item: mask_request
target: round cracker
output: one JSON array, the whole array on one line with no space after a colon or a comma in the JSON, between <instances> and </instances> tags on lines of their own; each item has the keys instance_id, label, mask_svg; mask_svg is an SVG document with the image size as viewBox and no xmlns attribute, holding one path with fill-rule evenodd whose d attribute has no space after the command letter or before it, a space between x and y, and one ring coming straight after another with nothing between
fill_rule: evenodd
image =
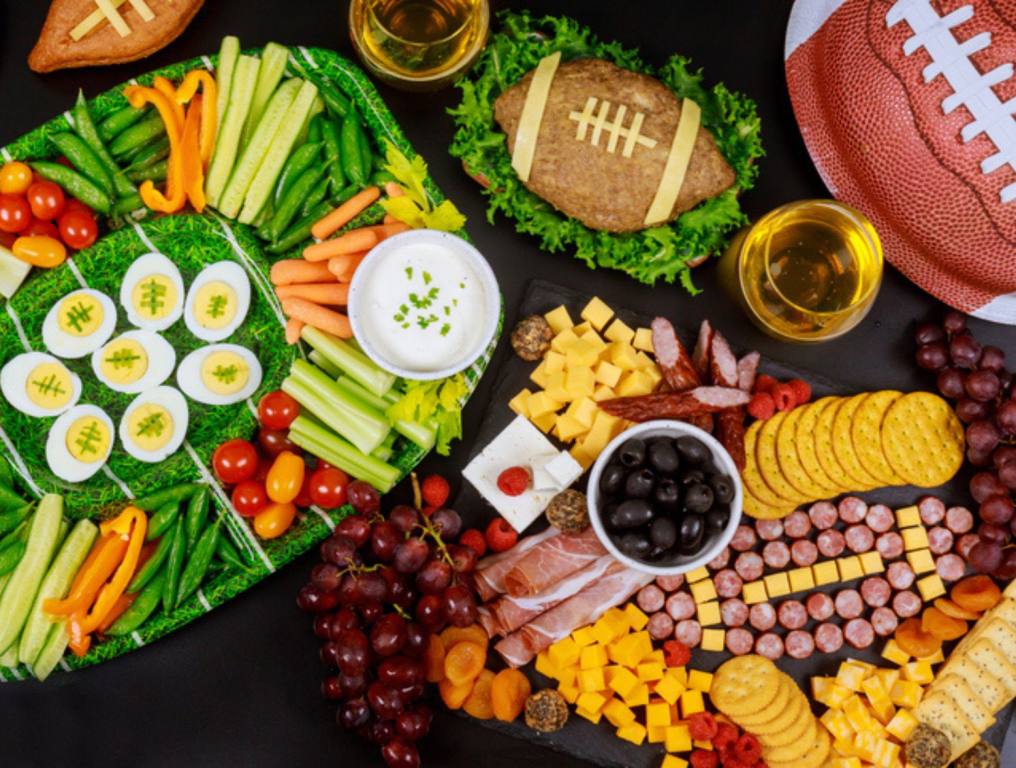
<instances>
[{"instance_id":1,"label":"round cracker","mask_svg":"<svg viewBox=\"0 0 1016 768\"><path fill-rule=\"evenodd\" d=\"M849 476L854 479L855 487L851 490L865 490L881 486L878 479L872 476L862 465L854 449L851 434L851 428L857 408L866 395L857 395L842 402L837 410L833 423L833 449L839 462Z\"/></svg>"},{"instance_id":2,"label":"round cracker","mask_svg":"<svg viewBox=\"0 0 1016 768\"><path fill-rule=\"evenodd\" d=\"M818 725L814 716L809 713L808 717L803 717L795 724L782 733L759 739L763 746L763 753L767 763L786 762L802 758L810 751L818 736L818 731L823 728Z\"/></svg>"},{"instance_id":3,"label":"round cracker","mask_svg":"<svg viewBox=\"0 0 1016 768\"><path fill-rule=\"evenodd\" d=\"M767 705L757 712L733 718L741 727L753 733L756 726L767 724L778 718L787 710L791 703L794 689L798 686L782 674L778 682L778 688L775 698Z\"/></svg>"},{"instance_id":4,"label":"round cracker","mask_svg":"<svg viewBox=\"0 0 1016 768\"><path fill-rule=\"evenodd\" d=\"M779 429L787 415L787 412L778 412L764 422L757 435L755 450L757 463L761 477L773 492L787 503L795 504L808 501L807 496L797 491L784 475L780 467L776 452L776 437Z\"/></svg>"},{"instance_id":5,"label":"round cracker","mask_svg":"<svg viewBox=\"0 0 1016 768\"><path fill-rule=\"evenodd\" d=\"M815 432L818 419L822 411L835 398L827 397L794 410L800 410L801 414L796 425L796 441L799 458L803 467L815 483L824 489L823 497L831 497L839 494L841 489L839 484L826 472L819 459L815 439Z\"/></svg>"},{"instance_id":6,"label":"round cracker","mask_svg":"<svg viewBox=\"0 0 1016 768\"><path fill-rule=\"evenodd\" d=\"M962 425L947 402L936 395L925 392L916 392L905 395L894 402L886 413L882 427L882 448L891 466L907 483L921 487L935 487L948 482L961 467L964 456L964 433Z\"/></svg>"},{"instance_id":7,"label":"round cracker","mask_svg":"<svg viewBox=\"0 0 1016 768\"><path fill-rule=\"evenodd\" d=\"M851 426L851 437L854 450L864 468L884 485L903 485L907 482L896 473L883 452L881 433L882 422L887 411L903 394L897 391L886 390L870 393L864 397L856 411Z\"/></svg>"},{"instance_id":8,"label":"round cracker","mask_svg":"<svg viewBox=\"0 0 1016 768\"><path fill-rule=\"evenodd\" d=\"M837 494L849 490L852 483L845 470L839 462L833 449L833 423L840 404L845 400L841 398L835 397L829 399L822 408L816 420L814 435L816 456L821 466L837 486Z\"/></svg>"},{"instance_id":9,"label":"round cracker","mask_svg":"<svg viewBox=\"0 0 1016 768\"><path fill-rule=\"evenodd\" d=\"M762 502L753 495L745 484L743 490L742 499L743 509L744 513L753 518L758 519L781 519L789 515L797 507L794 505L779 507L773 507Z\"/></svg>"},{"instance_id":10,"label":"round cracker","mask_svg":"<svg viewBox=\"0 0 1016 768\"><path fill-rule=\"evenodd\" d=\"M809 709L807 701L803 694L797 689L796 685L791 682L795 690L791 691L788 702L774 718L758 725L742 726L748 731L760 738L771 737L781 734L791 728Z\"/></svg>"},{"instance_id":11,"label":"round cracker","mask_svg":"<svg viewBox=\"0 0 1016 768\"><path fill-rule=\"evenodd\" d=\"M755 421L747 430L745 436L745 446L746 464L742 474L745 490L767 507L779 509L794 503L782 498L773 492L765 482L759 472L756 450L757 436L763 422Z\"/></svg>"},{"instance_id":12,"label":"round cracker","mask_svg":"<svg viewBox=\"0 0 1016 768\"><path fill-rule=\"evenodd\" d=\"M807 753L797 760L783 761L770 761L767 757L766 762L769 768L818 768L824 765L830 753L831 745L830 737L825 728L818 728L818 735Z\"/></svg>"},{"instance_id":13,"label":"round cracker","mask_svg":"<svg viewBox=\"0 0 1016 768\"><path fill-rule=\"evenodd\" d=\"M780 673L772 662L760 656L754 655L746 655L731 659L719 667L715 673L710 690L710 697L712 701L721 712L733 718L752 714L765 709L775 698L779 690Z\"/></svg>"},{"instance_id":14,"label":"round cracker","mask_svg":"<svg viewBox=\"0 0 1016 768\"><path fill-rule=\"evenodd\" d=\"M801 462L797 442L797 426L806 407L806 405L787 412L777 430L775 448L778 463L783 475L793 488L810 500L824 498L829 494L825 488L814 481Z\"/></svg>"}]
</instances>

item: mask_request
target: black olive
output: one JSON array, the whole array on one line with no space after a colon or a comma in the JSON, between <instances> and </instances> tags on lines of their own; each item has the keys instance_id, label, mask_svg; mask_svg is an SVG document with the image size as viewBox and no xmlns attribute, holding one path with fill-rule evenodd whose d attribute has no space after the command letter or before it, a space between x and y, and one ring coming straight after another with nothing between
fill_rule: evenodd
<instances>
[{"instance_id":1,"label":"black olive","mask_svg":"<svg viewBox=\"0 0 1016 768\"><path fill-rule=\"evenodd\" d=\"M664 555L668 553L668 549L659 547L654 545L650 552L644 559L652 561L658 560Z\"/></svg>"},{"instance_id":2,"label":"black olive","mask_svg":"<svg viewBox=\"0 0 1016 768\"><path fill-rule=\"evenodd\" d=\"M652 507L645 499L632 499L623 502L619 505L612 518L616 528L623 529L639 528L648 524L652 521L654 514Z\"/></svg>"},{"instance_id":3,"label":"black olive","mask_svg":"<svg viewBox=\"0 0 1016 768\"><path fill-rule=\"evenodd\" d=\"M684 469L679 476L679 480L682 485L686 487L705 482L705 475L700 469Z\"/></svg>"},{"instance_id":4,"label":"black olive","mask_svg":"<svg viewBox=\"0 0 1016 768\"><path fill-rule=\"evenodd\" d=\"M725 529L729 521L729 510L725 508L713 508L707 512L705 516L706 528L711 533L720 533Z\"/></svg>"},{"instance_id":5,"label":"black olive","mask_svg":"<svg viewBox=\"0 0 1016 768\"><path fill-rule=\"evenodd\" d=\"M627 556L639 559L646 557L652 549L652 544L649 538L643 533L627 533L617 541L617 545L621 552Z\"/></svg>"},{"instance_id":6,"label":"black olive","mask_svg":"<svg viewBox=\"0 0 1016 768\"><path fill-rule=\"evenodd\" d=\"M708 482L714 493L716 500L720 503L725 504L729 504L734 495L734 487L729 476L722 474L715 473L708 476Z\"/></svg>"},{"instance_id":7,"label":"black olive","mask_svg":"<svg viewBox=\"0 0 1016 768\"><path fill-rule=\"evenodd\" d=\"M603 510L602 518L605 522L607 527L616 531L617 527L615 521L618 505L615 501L606 505Z\"/></svg>"},{"instance_id":8,"label":"black olive","mask_svg":"<svg viewBox=\"0 0 1016 768\"><path fill-rule=\"evenodd\" d=\"M641 469L629 474L625 483L625 493L630 498L640 499L647 498L652 494L655 483L655 477L650 469Z\"/></svg>"},{"instance_id":9,"label":"black olive","mask_svg":"<svg viewBox=\"0 0 1016 768\"><path fill-rule=\"evenodd\" d=\"M680 488L676 482L668 478L664 478L658 482L654 490L653 499L657 505L666 509L676 510L679 504L680 498Z\"/></svg>"},{"instance_id":10,"label":"black olive","mask_svg":"<svg viewBox=\"0 0 1016 768\"><path fill-rule=\"evenodd\" d=\"M703 483L696 483L687 488L684 499L684 507L688 512L695 513L705 513L712 507L714 499L714 495L711 488Z\"/></svg>"},{"instance_id":11,"label":"black olive","mask_svg":"<svg viewBox=\"0 0 1016 768\"><path fill-rule=\"evenodd\" d=\"M703 442L693 436L685 435L676 439L676 447L682 462L696 466L704 464L710 458L710 454L709 450Z\"/></svg>"},{"instance_id":12,"label":"black olive","mask_svg":"<svg viewBox=\"0 0 1016 768\"><path fill-rule=\"evenodd\" d=\"M637 438L631 438L622 444L618 452L618 457L620 461L625 467L632 468L639 467L644 463L646 452L645 442Z\"/></svg>"},{"instance_id":13,"label":"black olive","mask_svg":"<svg viewBox=\"0 0 1016 768\"><path fill-rule=\"evenodd\" d=\"M599 486L600 491L607 495L614 495L618 493L622 487L625 479L625 472L624 468L617 464L609 464L604 469L600 477Z\"/></svg>"},{"instance_id":14,"label":"black olive","mask_svg":"<svg viewBox=\"0 0 1016 768\"><path fill-rule=\"evenodd\" d=\"M653 521L650 530L650 537L654 546L664 549L670 549L676 542L678 533L676 524L671 519L661 517Z\"/></svg>"},{"instance_id":15,"label":"black olive","mask_svg":"<svg viewBox=\"0 0 1016 768\"><path fill-rule=\"evenodd\" d=\"M678 538L679 540L679 551L683 554L694 554L700 549L704 535L704 520L702 516L697 514L690 514L683 517L680 522Z\"/></svg>"},{"instance_id":16,"label":"black olive","mask_svg":"<svg viewBox=\"0 0 1016 768\"><path fill-rule=\"evenodd\" d=\"M676 472L680 465L680 460L678 454L671 441L658 441L651 444L648 449L648 456L649 464L659 473L668 475Z\"/></svg>"}]
</instances>

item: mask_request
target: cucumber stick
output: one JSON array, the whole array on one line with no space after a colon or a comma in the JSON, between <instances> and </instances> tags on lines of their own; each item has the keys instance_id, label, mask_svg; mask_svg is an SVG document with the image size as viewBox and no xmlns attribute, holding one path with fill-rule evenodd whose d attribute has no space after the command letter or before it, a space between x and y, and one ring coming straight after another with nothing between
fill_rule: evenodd
<instances>
[{"instance_id":1,"label":"cucumber stick","mask_svg":"<svg viewBox=\"0 0 1016 768\"><path fill-rule=\"evenodd\" d=\"M19 659L22 664L33 665L46 642L50 630L55 624L44 612L43 604L46 599L64 599L75 576L98 535L98 528L89 520L79 520L71 531L52 564L43 580L21 635L19 647Z\"/></svg>"},{"instance_id":2,"label":"cucumber stick","mask_svg":"<svg viewBox=\"0 0 1016 768\"><path fill-rule=\"evenodd\" d=\"M227 183L236 158L244 123L248 114L260 64L258 58L247 56L239 56L232 78L227 106L222 119L206 181L206 196L211 205L216 205Z\"/></svg>"},{"instance_id":3,"label":"cucumber stick","mask_svg":"<svg viewBox=\"0 0 1016 768\"><path fill-rule=\"evenodd\" d=\"M0 652L8 651L19 635L31 610L33 602L49 566L58 543L58 537L63 515L63 497L53 494L47 494L40 501L31 526L26 551L10 579L0 600Z\"/></svg>"},{"instance_id":4,"label":"cucumber stick","mask_svg":"<svg viewBox=\"0 0 1016 768\"><path fill-rule=\"evenodd\" d=\"M250 110L247 118L242 136L241 146L245 147L251 140L269 102L282 79L289 56L289 52L287 48L277 43L269 42L263 48L258 76Z\"/></svg>"},{"instance_id":5,"label":"cucumber stick","mask_svg":"<svg viewBox=\"0 0 1016 768\"><path fill-rule=\"evenodd\" d=\"M317 97L317 87L309 81L302 81L298 91L286 113L286 120L279 128L258 168L255 176L246 193L244 205L239 217L241 223L250 224L262 209L269 198L279 175L309 114Z\"/></svg>"},{"instance_id":6,"label":"cucumber stick","mask_svg":"<svg viewBox=\"0 0 1016 768\"><path fill-rule=\"evenodd\" d=\"M324 103L319 95L314 100L312 107L306 119L301 127L294 146L299 146L305 143L307 140L310 122L317 115L324 111Z\"/></svg>"},{"instance_id":7,"label":"cucumber stick","mask_svg":"<svg viewBox=\"0 0 1016 768\"><path fill-rule=\"evenodd\" d=\"M41 651L36 659L31 671L39 681L45 680L63 657L69 642L69 636L63 624L56 624L51 627Z\"/></svg>"},{"instance_id":8,"label":"cucumber stick","mask_svg":"<svg viewBox=\"0 0 1016 768\"><path fill-rule=\"evenodd\" d=\"M261 163L265 157L281 125L288 118L289 110L300 87L301 80L292 79L283 83L273 95L257 128L249 143L243 150L233 169L225 189L217 201L218 210L227 217L232 219L237 217L247 192Z\"/></svg>"},{"instance_id":9,"label":"cucumber stick","mask_svg":"<svg viewBox=\"0 0 1016 768\"><path fill-rule=\"evenodd\" d=\"M227 106L230 94L230 89L240 52L240 43L238 38L234 36L225 36L221 43L216 74L217 101L216 105L217 109L216 113L221 121Z\"/></svg>"}]
</instances>

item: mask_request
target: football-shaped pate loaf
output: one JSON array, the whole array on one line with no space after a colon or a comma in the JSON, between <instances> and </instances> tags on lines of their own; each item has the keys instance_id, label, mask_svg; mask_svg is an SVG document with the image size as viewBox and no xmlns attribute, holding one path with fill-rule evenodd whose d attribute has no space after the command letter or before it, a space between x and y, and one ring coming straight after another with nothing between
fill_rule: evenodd
<instances>
[{"instance_id":1,"label":"football-shaped pate loaf","mask_svg":"<svg viewBox=\"0 0 1016 768\"><path fill-rule=\"evenodd\" d=\"M734 185L735 175L708 130L701 125L699 105L679 97L657 80L597 59L579 59L561 63L559 54L554 54L500 95L495 102L495 119L506 134L514 168L526 187L564 213L599 231L628 232L663 224Z\"/></svg>"}]
</instances>

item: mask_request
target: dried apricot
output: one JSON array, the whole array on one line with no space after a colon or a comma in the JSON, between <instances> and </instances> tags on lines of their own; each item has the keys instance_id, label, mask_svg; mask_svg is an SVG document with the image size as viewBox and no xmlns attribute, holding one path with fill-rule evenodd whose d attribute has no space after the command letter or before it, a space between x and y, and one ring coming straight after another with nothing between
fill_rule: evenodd
<instances>
[{"instance_id":1,"label":"dried apricot","mask_svg":"<svg viewBox=\"0 0 1016 768\"><path fill-rule=\"evenodd\" d=\"M446 651L456 644L465 641L476 643L486 648L488 644L489 638L486 631L478 624L473 624L466 627L461 627L449 626L440 633L440 637Z\"/></svg>"},{"instance_id":2,"label":"dried apricot","mask_svg":"<svg viewBox=\"0 0 1016 768\"><path fill-rule=\"evenodd\" d=\"M958 605L967 610L977 612L989 610L999 603L1002 597L1000 590L991 578L985 575L974 575L961 580L952 587L950 598Z\"/></svg>"},{"instance_id":3,"label":"dried apricot","mask_svg":"<svg viewBox=\"0 0 1016 768\"><path fill-rule=\"evenodd\" d=\"M941 647L942 641L923 630L921 624L921 619L914 617L906 620L900 624L895 633L895 639L899 647L907 653L917 658L924 658L934 655Z\"/></svg>"},{"instance_id":4,"label":"dried apricot","mask_svg":"<svg viewBox=\"0 0 1016 768\"><path fill-rule=\"evenodd\" d=\"M427 647L424 655L425 673L427 683L437 683L444 679L444 670L445 650L444 645L438 636L432 634L429 638Z\"/></svg>"},{"instance_id":5,"label":"dried apricot","mask_svg":"<svg viewBox=\"0 0 1016 768\"><path fill-rule=\"evenodd\" d=\"M963 636L968 630L968 625L966 621L952 617L935 607L928 607L923 612L921 624L922 630L943 641L953 640Z\"/></svg>"},{"instance_id":6,"label":"dried apricot","mask_svg":"<svg viewBox=\"0 0 1016 768\"><path fill-rule=\"evenodd\" d=\"M961 619L971 621L977 621L980 617L980 613L966 610L948 598L939 598L934 601L934 606L947 615L957 619Z\"/></svg>"},{"instance_id":7,"label":"dried apricot","mask_svg":"<svg viewBox=\"0 0 1016 768\"><path fill-rule=\"evenodd\" d=\"M456 710L461 708L471 692L474 684L473 678L460 685L453 684L449 679L445 678L438 683L439 692L442 700L446 707L452 710Z\"/></svg>"},{"instance_id":8,"label":"dried apricot","mask_svg":"<svg viewBox=\"0 0 1016 768\"><path fill-rule=\"evenodd\" d=\"M516 669L506 669L497 673L493 680L491 691L493 714L497 719L506 722L513 722L522 712L527 698L531 692L531 685L529 679L520 671Z\"/></svg>"},{"instance_id":9,"label":"dried apricot","mask_svg":"<svg viewBox=\"0 0 1016 768\"><path fill-rule=\"evenodd\" d=\"M475 679L484 668L486 661L486 647L469 641L455 643L446 653L444 663L444 669L445 677L457 686Z\"/></svg>"},{"instance_id":10,"label":"dried apricot","mask_svg":"<svg viewBox=\"0 0 1016 768\"><path fill-rule=\"evenodd\" d=\"M495 715L492 706L491 688L495 675L492 671L484 669L480 672L470 693L463 705L464 711L474 718L484 720L490 719Z\"/></svg>"}]
</instances>

